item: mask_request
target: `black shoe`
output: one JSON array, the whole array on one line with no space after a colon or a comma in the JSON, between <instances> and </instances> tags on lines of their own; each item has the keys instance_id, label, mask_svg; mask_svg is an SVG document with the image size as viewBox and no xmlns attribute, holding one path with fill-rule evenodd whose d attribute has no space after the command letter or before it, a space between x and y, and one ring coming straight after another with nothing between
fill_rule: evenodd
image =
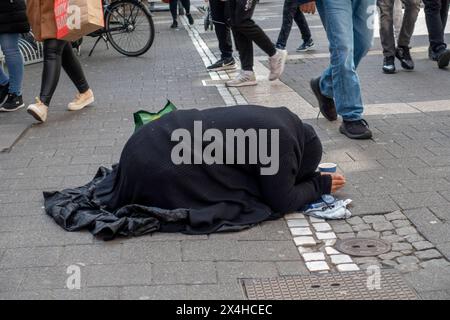
<instances>
[{"instance_id":1,"label":"black shoe","mask_svg":"<svg viewBox=\"0 0 450 320\"><path fill-rule=\"evenodd\" d=\"M9 88L9 83L5 85L0 85L0 107L5 102L8 96Z\"/></svg>"},{"instance_id":2,"label":"black shoe","mask_svg":"<svg viewBox=\"0 0 450 320\"><path fill-rule=\"evenodd\" d=\"M383 72L386 74L392 74L396 73L395 61L395 57L394 56L384 57L383 68Z\"/></svg>"},{"instance_id":3,"label":"black shoe","mask_svg":"<svg viewBox=\"0 0 450 320\"><path fill-rule=\"evenodd\" d=\"M399 46L396 50L396 57L401 61L401 65L403 69L408 70L414 70L415 65L413 60L411 56L409 47L403 47Z\"/></svg>"},{"instance_id":4,"label":"black shoe","mask_svg":"<svg viewBox=\"0 0 450 320\"><path fill-rule=\"evenodd\" d=\"M334 121L337 120L337 113L335 104L333 99L328 97L327 97L321 93L320 85L320 81L321 77L310 80L310 84L311 88L317 99L319 104L319 107L320 111L326 119L330 121Z\"/></svg>"},{"instance_id":5,"label":"black shoe","mask_svg":"<svg viewBox=\"0 0 450 320\"><path fill-rule=\"evenodd\" d=\"M191 14L189 13L190 14L186 14L186 15L188 19L189 24L192 25L194 24L194 20Z\"/></svg>"},{"instance_id":6,"label":"black shoe","mask_svg":"<svg viewBox=\"0 0 450 320\"><path fill-rule=\"evenodd\" d=\"M178 28L178 23L175 19L170 27L171 28L173 29Z\"/></svg>"},{"instance_id":7,"label":"black shoe","mask_svg":"<svg viewBox=\"0 0 450 320\"><path fill-rule=\"evenodd\" d=\"M218 60L217 62L207 67L208 70L211 71L215 71L232 70L236 68L236 63L234 58L232 57L228 58L226 58Z\"/></svg>"},{"instance_id":8,"label":"black shoe","mask_svg":"<svg viewBox=\"0 0 450 320\"><path fill-rule=\"evenodd\" d=\"M348 138L353 139L371 139L372 137L372 133L369 128L368 123L363 119L355 121L346 121L344 120L339 129L340 133L341 133L347 136Z\"/></svg>"},{"instance_id":9,"label":"black shoe","mask_svg":"<svg viewBox=\"0 0 450 320\"><path fill-rule=\"evenodd\" d=\"M310 40L303 42L303 44L299 46L296 50L298 52L305 52L311 49L315 46L313 39L310 39Z\"/></svg>"},{"instance_id":10,"label":"black shoe","mask_svg":"<svg viewBox=\"0 0 450 320\"><path fill-rule=\"evenodd\" d=\"M0 107L0 111L3 112L10 112L15 111L23 107L24 107L22 96L18 96L15 94L8 94L8 97L5 103Z\"/></svg>"},{"instance_id":11,"label":"black shoe","mask_svg":"<svg viewBox=\"0 0 450 320\"><path fill-rule=\"evenodd\" d=\"M450 50L448 49L443 49L436 53L435 57L438 64L438 67L442 69L448 67L450 63Z\"/></svg>"}]
</instances>

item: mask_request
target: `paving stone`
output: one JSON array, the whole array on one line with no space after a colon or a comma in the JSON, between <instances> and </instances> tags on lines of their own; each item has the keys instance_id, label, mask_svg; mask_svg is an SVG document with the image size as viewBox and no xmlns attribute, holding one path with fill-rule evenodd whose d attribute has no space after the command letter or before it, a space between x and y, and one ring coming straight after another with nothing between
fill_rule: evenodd
<instances>
[{"instance_id":1,"label":"paving stone","mask_svg":"<svg viewBox=\"0 0 450 320\"><path fill-rule=\"evenodd\" d=\"M416 257L412 256L399 256L401 257L397 257L396 260L399 264L416 264L420 262Z\"/></svg>"},{"instance_id":2,"label":"paving stone","mask_svg":"<svg viewBox=\"0 0 450 320\"><path fill-rule=\"evenodd\" d=\"M59 263L65 265L69 265L77 263L90 264L113 264L122 262L121 258L121 254L122 244L111 244L107 242L101 245L91 245L69 246L65 246L62 251L59 261Z\"/></svg>"},{"instance_id":3,"label":"paving stone","mask_svg":"<svg viewBox=\"0 0 450 320\"><path fill-rule=\"evenodd\" d=\"M194 241L182 241L182 261L218 261L222 260L229 261L241 261L242 249L239 244L238 241L234 240L227 241L211 240L206 241L202 240L198 240ZM167 255L163 252L161 252L162 255ZM130 260L132 257L131 252L130 254ZM147 257L144 253L143 258Z\"/></svg>"},{"instance_id":4,"label":"paving stone","mask_svg":"<svg viewBox=\"0 0 450 320\"><path fill-rule=\"evenodd\" d=\"M349 224L354 226L355 225L359 225L364 223L364 222L361 218L356 216L357 217L354 217L347 219L347 221Z\"/></svg>"},{"instance_id":5,"label":"paving stone","mask_svg":"<svg viewBox=\"0 0 450 320\"><path fill-rule=\"evenodd\" d=\"M429 260L433 259L440 258L442 257L440 253L437 250L433 249L428 249L430 250L421 251L417 251L415 254L419 259L424 260Z\"/></svg>"},{"instance_id":6,"label":"paving stone","mask_svg":"<svg viewBox=\"0 0 450 320\"><path fill-rule=\"evenodd\" d=\"M427 241L421 241L417 242L413 242L412 245L415 249L419 251L429 249L434 248L434 245L431 243Z\"/></svg>"},{"instance_id":7,"label":"paving stone","mask_svg":"<svg viewBox=\"0 0 450 320\"><path fill-rule=\"evenodd\" d=\"M306 262L306 265L308 269L312 272L319 271L323 271L330 270L330 268L326 262L324 261L314 261L312 262Z\"/></svg>"},{"instance_id":8,"label":"paving stone","mask_svg":"<svg viewBox=\"0 0 450 320\"><path fill-rule=\"evenodd\" d=\"M412 224L407 220L395 220L391 222L393 223L391 224L393 224L395 228L400 228L409 226Z\"/></svg>"},{"instance_id":9,"label":"paving stone","mask_svg":"<svg viewBox=\"0 0 450 320\"><path fill-rule=\"evenodd\" d=\"M381 235L382 237L394 235L394 232L392 231L385 231L381 233Z\"/></svg>"},{"instance_id":10,"label":"paving stone","mask_svg":"<svg viewBox=\"0 0 450 320\"><path fill-rule=\"evenodd\" d=\"M381 239L390 242L388 243L401 242L405 239L401 236L395 235L391 235L387 236L381 236Z\"/></svg>"},{"instance_id":11,"label":"paving stone","mask_svg":"<svg viewBox=\"0 0 450 320\"><path fill-rule=\"evenodd\" d=\"M340 254L338 255L334 255L330 256L330 258L333 264L337 265L340 264L349 263L353 263L353 262L351 257L347 255Z\"/></svg>"},{"instance_id":12,"label":"paving stone","mask_svg":"<svg viewBox=\"0 0 450 320\"><path fill-rule=\"evenodd\" d=\"M405 236L404 237L404 238L407 242L412 243L426 240L420 235L418 234L410 234Z\"/></svg>"},{"instance_id":13,"label":"paving stone","mask_svg":"<svg viewBox=\"0 0 450 320\"><path fill-rule=\"evenodd\" d=\"M276 264L273 262L233 262L227 261L225 262L217 262L216 268L217 268L218 279L219 283L235 283L240 278L267 278L274 277L278 276L278 270ZM215 282L215 277L210 276L212 282ZM215 273L215 272L212 268L210 272ZM296 263L300 264L300 260Z\"/></svg>"},{"instance_id":14,"label":"paving stone","mask_svg":"<svg viewBox=\"0 0 450 320\"><path fill-rule=\"evenodd\" d=\"M378 264L379 260L375 257L353 257L354 262L358 264Z\"/></svg>"},{"instance_id":15,"label":"paving stone","mask_svg":"<svg viewBox=\"0 0 450 320\"><path fill-rule=\"evenodd\" d=\"M0 269L13 268L36 267L40 267L53 266L57 264L59 256L61 253L61 247L40 247L38 248L17 248L6 250L0 262Z\"/></svg>"},{"instance_id":16,"label":"paving stone","mask_svg":"<svg viewBox=\"0 0 450 320\"><path fill-rule=\"evenodd\" d=\"M407 273L415 271L420 269L419 265L415 263L405 263L407 264L402 264L395 266L396 269L403 273Z\"/></svg>"},{"instance_id":17,"label":"paving stone","mask_svg":"<svg viewBox=\"0 0 450 320\"><path fill-rule=\"evenodd\" d=\"M312 232L310 228L291 228L290 230L292 235L295 236L305 236L312 235Z\"/></svg>"},{"instance_id":18,"label":"paving stone","mask_svg":"<svg viewBox=\"0 0 450 320\"><path fill-rule=\"evenodd\" d=\"M402 242L392 243L392 251L396 251L411 250L413 249L412 245L408 243Z\"/></svg>"},{"instance_id":19,"label":"paving stone","mask_svg":"<svg viewBox=\"0 0 450 320\"><path fill-rule=\"evenodd\" d=\"M441 243L437 245L437 249L445 256L447 260L450 260L450 243L446 242L448 243Z\"/></svg>"},{"instance_id":20,"label":"paving stone","mask_svg":"<svg viewBox=\"0 0 450 320\"><path fill-rule=\"evenodd\" d=\"M139 264L138 262L133 264L100 265L90 265L85 267L87 285L91 287L104 286L114 286L137 285L147 285L152 283L152 266L148 263Z\"/></svg>"},{"instance_id":21,"label":"paving stone","mask_svg":"<svg viewBox=\"0 0 450 320\"><path fill-rule=\"evenodd\" d=\"M439 291L434 291L420 292L419 294L423 301L424 300L450 300L450 293L449 291L441 290L437 290Z\"/></svg>"},{"instance_id":22,"label":"paving stone","mask_svg":"<svg viewBox=\"0 0 450 320\"><path fill-rule=\"evenodd\" d=\"M447 260L443 259L433 259L431 260L425 261L420 263L420 266L424 268L445 268L449 266L450 266L450 264Z\"/></svg>"},{"instance_id":23,"label":"paving stone","mask_svg":"<svg viewBox=\"0 0 450 320\"><path fill-rule=\"evenodd\" d=\"M400 211L396 211L385 215L385 217L388 221L399 220L405 220L408 218Z\"/></svg>"},{"instance_id":24,"label":"paving stone","mask_svg":"<svg viewBox=\"0 0 450 320\"><path fill-rule=\"evenodd\" d=\"M342 240L346 239L355 238L355 233L338 233L337 236L337 238Z\"/></svg>"},{"instance_id":25,"label":"paving stone","mask_svg":"<svg viewBox=\"0 0 450 320\"><path fill-rule=\"evenodd\" d=\"M394 228L394 226L389 222L379 222L377 223L373 223L373 230L378 232L385 231L393 230Z\"/></svg>"},{"instance_id":26,"label":"paving stone","mask_svg":"<svg viewBox=\"0 0 450 320\"><path fill-rule=\"evenodd\" d=\"M315 230L319 232L329 231L331 230L331 226L327 223L317 223L313 224Z\"/></svg>"},{"instance_id":27,"label":"paving stone","mask_svg":"<svg viewBox=\"0 0 450 320\"><path fill-rule=\"evenodd\" d=\"M433 266L429 265L427 268L419 270L415 272L409 273L404 277L407 282L418 292L428 291L443 290L447 290L450 286L450 268L445 268ZM429 262L433 260L427 261ZM435 275L439 274L439 276Z\"/></svg>"},{"instance_id":28,"label":"paving stone","mask_svg":"<svg viewBox=\"0 0 450 320\"><path fill-rule=\"evenodd\" d=\"M347 224L342 224L344 225L339 225L333 226L333 231L336 233L346 233L353 232L353 230L351 226Z\"/></svg>"},{"instance_id":29,"label":"paving stone","mask_svg":"<svg viewBox=\"0 0 450 320\"><path fill-rule=\"evenodd\" d=\"M283 262L276 262L276 265L280 276L289 276L296 275L309 274L309 272L304 263L297 261L292 262L290 261L287 261Z\"/></svg>"},{"instance_id":30,"label":"paving stone","mask_svg":"<svg viewBox=\"0 0 450 320\"><path fill-rule=\"evenodd\" d=\"M399 264L398 263L392 260L383 260L382 259L381 264L388 267L395 267Z\"/></svg>"},{"instance_id":31,"label":"paving stone","mask_svg":"<svg viewBox=\"0 0 450 320\"><path fill-rule=\"evenodd\" d=\"M184 300L188 299L187 286L183 285L172 285L168 286L129 286L123 287L120 294L120 298L124 300Z\"/></svg>"},{"instance_id":32,"label":"paving stone","mask_svg":"<svg viewBox=\"0 0 450 320\"><path fill-rule=\"evenodd\" d=\"M333 232L318 232L314 235L316 235L317 239L322 240L336 239L336 234Z\"/></svg>"},{"instance_id":33,"label":"paving stone","mask_svg":"<svg viewBox=\"0 0 450 320\"><path fill-rule=\"evenodd\" d=\"M370 263L358 264L359 268L362 270L368 270L369 268L371 269L375 267L378 268L382 268L381 263L377 263L379 262L375 263Z\"/></svg>"},{"instance_id":34,"label":"paving stone","mask_svg":"<svg viewBox=\"0 0 450 320\"><path fill-rule=\"evenodd\" d=\"M336 244L337 240L338 239L326 239L328 240L323 240L323 244L326 246L334 246Z\"/></svg>"},{"instance_id":35,"label":"paving stone","mask_svg":"<svg viewBox=\"0 0 450 320\"><path fill-rule=\"evenodd\" d=\"M392 260L398 257L400 257L403 255L399 252L387 252L389 253L382 254L378 256L380 259L385 260Z\"/></svg>"},{"instance_id":36,"label":"paving stone","mask_svg":"<svg viewBox=\"0 0 450 320\"><path fill-rule=\"evenodd\" d=\"M371 224L376 223L385 223L387 222L386 218L382 215L368 215L361 218L363 219L365 223Z\"/></svg>"},{"instance_id":37,"label":"paving stone","mask_svg":"<svg viewBox=\"0 0 450 320\"><path fill-rule=\"evenodd\" d=\"M341 272L353 271L357 271L361 269L355 264L351 263L349 264L339 264L336 266L338 271Z\"/></svg>"},{"instance_id":38,"label":"paving stone","mask_svg":"<svg viewBox=\"0 0 450 320\"><path fill-rule=\"evenodd\" d=\"M359 225L355 225L353 226L353 230L356 232L370 230L372 229L370 225L368 224L361 224Z\"/></svg>"},{"instance_id":39,"label":"paving stone","mask_svg":"<svg viewBox=\"0 0 450 320\"><path fill-rule=\"evenodd\" d=\"M295 237L294 240L296 246L314 246L317 244L316 239L315 241L313 237L304 236L300 236L302 237Z\"/></svg>"},{"instance_id":40,"label":"paving stone","mask_svg":"<svg viewBox=\"0 0 450 320\"><path fill-rule=\"evenodd\" d=\"M306 253L302 254L302 256L305 262L314 261L326 260L324 254L321 252L313 252L311 253Z\"/></svg>"},{"instance_id":41,"label":"paving stone","mask_svg":"<svg viewBox=\"0 0 450 320\"><path fill-rule=\"evenodd\" d=\"M381 233L370 230L365 230L367 231L361 231L357 233L357 238L380 238L380 234Z\"/></svg>"},{"instance_id":42,"label":"paving stone","mask_svg":"<svg viewBox=\"0 0 450 320\"><path fill-rule=\"evenodd\" d=\"M309 224L307 220L303 219L298 219L296 220L287 220L288 225L290 228L299 227L309 227Z\"/></svg>"},{"instance_id":43,"label":"paving stone","mask_svg":"<svg viewBox=\"0 0 450 320\"><path fill-rule=\"evenodd\" d=\"M284 215L284 217L286 220L297 219L304 219L307 217L302 213L292 213Z\"/></svg>"},{"instance_id":44,"label":"paving stone","mask_svg":"<svg viewBox=\"0 0 450 320\"><path fill-rule=\"evenodd\" d=\"M429 206L433 206L445 203L445 199L440 195L436 192L424 192L422 193L395 194L391 195L391 196L396 203L403 209L412 209L424 207Z\"/></svg>"},{"instance_id":45,"label":"paving stone","mask_svg":"<svg viewBox=\"0 0 450 320\"><path fill-rule=\"evenodd\" d=\"M415 234L417 233L416 229L413 227L401 227L403 228L396 229L396 233L401 236L405 236Z\"/></svg>"},{"instance_id":46,"label":"paving stone","mask_svg":"<svg viewBox=\"0 0 450 320\"><path fill-rule=\"evenodd\" d=\"M122 260L127 263L136 262L153 262L176 261L181 261L181 247L179 242L166 242L156 241L158 242L146 243L127 243L123 244L122 249Z\"/></svg>"},{"instance_id":47,"label":"paving stone","mask_svg":"<svg viewBox=\"0 0 450 320\"><path fill-rule=\"evenodd\" d=\"M241 300L245 298L242 287L237 283L226 283L228 284L208 285L197 285L187 286L187 295L188 299L193 300Z\"/></svg>"},{"instance_id":48,"label":"paving stone","mask_svg":"<svg viewBox=\"0 0 450 320\"><path fill-rule=\"evenodd\" d=\"M340 252L331 247L327 247L325 248L326 254L331 255L340 254Z\"/></svg>"}]
</instances>

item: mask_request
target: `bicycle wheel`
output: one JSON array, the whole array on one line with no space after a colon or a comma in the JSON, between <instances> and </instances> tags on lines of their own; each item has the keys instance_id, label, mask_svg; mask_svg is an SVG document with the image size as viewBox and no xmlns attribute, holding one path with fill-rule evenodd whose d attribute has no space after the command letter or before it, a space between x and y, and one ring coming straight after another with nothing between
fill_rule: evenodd
<instances>
[{"instance_id":1,"label":"bicycle wheel","mask_svg":"<svg viewBox=\"0 0 450 320\"><path fill-rule=\"evenodd\" d=\"M106 10L105 23L106 35L112 46L120 53L127 56L139 56L147 52L153 44L155 33L153 20L148 10L143 4L138 1L132 0L120 0L112 3Z\"/></svg>"}]
</instances>

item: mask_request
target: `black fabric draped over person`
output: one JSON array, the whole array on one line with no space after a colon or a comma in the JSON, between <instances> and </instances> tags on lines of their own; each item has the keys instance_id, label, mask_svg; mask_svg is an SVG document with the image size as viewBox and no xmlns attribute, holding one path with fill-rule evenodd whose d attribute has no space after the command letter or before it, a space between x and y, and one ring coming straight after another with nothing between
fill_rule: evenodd
<instances>
[{"instance_id":1,"label":"black fabric draped over person","mask_svg":"<svg viewBox=\"0 0 450 320\"><path fill-rule=\"evenodd\" d=\"M66 230L73 231L87 228L94 234L108 239L118 235L140 235L156 231L167 232L181 232L189 234L205 234L224 231L235 231L250 227L262 221L279 218L284 214L297 210L331 192L332 178L315 172L322 156L322 146L313 128L303 122L286 108L269 108L258 106L236 106L232 107L207 109L200 111L195 109L175 111L139 129L129 140L122 151L120 163L111 170L101 168L93 181L81 188L45 193L45 205L47 213ZM184 128L194 136L194 124L201 120L203 132L213 127L225 135L227 129L258 130L263 129L270 130L277 129L279 134L279 169L274 175L261 175L260 169L268 166L260 163L254 164L174 164L171 154L173 149L179 142L170 140L174 130ZM269 134L268 144L275 143ZM202 142L204 148L211 142ZM246 142L247 154L249 146Z\"/></svg>"}]
</instances>

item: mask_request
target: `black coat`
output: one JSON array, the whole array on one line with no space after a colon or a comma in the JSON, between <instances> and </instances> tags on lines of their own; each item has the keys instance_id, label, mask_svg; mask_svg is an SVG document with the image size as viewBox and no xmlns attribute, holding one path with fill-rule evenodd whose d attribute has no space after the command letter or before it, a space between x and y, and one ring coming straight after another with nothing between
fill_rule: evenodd
<instances>
[{"instance_id":1,"label":"black coat","mask_svg":"<svg viewBox=\"0 0 450 320\"><path fill-rule=\"evenodd\" d=\"M30 31L30 26L28 22L26 11L26 5L24 0L0 0L0 33L26 33Z\"/></svg>"},{"instance_id":2,"label":"black coat","mask_svg":"<svg viewBox=\"0 0 450 320\"><path fill-rule=\"evenodd\" d=\"M237 106L202 110L181 110L172 112L138 130L128 141L122 153L120 163L112 171L101 169L95 179L87 185L76 189L70 189L59 192L45 193L46 212L60 225L67 230L73 231L88 228L93 234L109 237L120 235L139 235L155 231L170 232L179 231L191 234L206 234L214 232L240 230L266 220L277 218L286 213L301 209L304 205L319 199L321 195L331 193L331 178L314 172L322 156L322 147L312 127L303 123L297 116L285 108L267 108L256 106ZM204 129L214 128L224 134L228 128L255 129L279 129L279 169L277 174L264 176L260 174L261 164L199 164L193 165L185 164L175 165L172 159L172 152L176 142L171 141L171 135L175 129L183 128L190 133L194 132L194 121L202 121Z\"/></svg>"}]
</instances>

